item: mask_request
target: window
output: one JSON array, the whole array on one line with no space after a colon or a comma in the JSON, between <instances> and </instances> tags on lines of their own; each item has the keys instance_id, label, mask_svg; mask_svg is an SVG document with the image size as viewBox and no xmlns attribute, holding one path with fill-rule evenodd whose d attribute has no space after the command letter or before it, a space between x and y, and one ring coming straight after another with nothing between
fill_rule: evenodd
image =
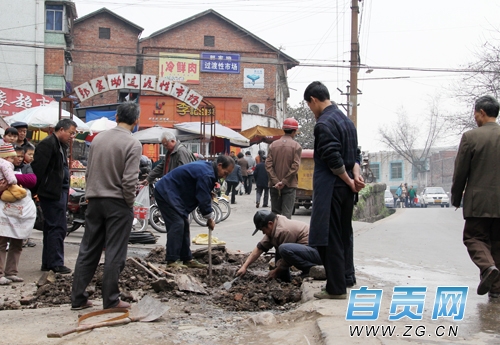
<instances>
[{"instance_id":1,"label":"window","mask_svg":"<svg viewBox=\"0 0 500 345\"><path fill-rule=\"evenodd\" d=\"M99 27L99 39L110 39L110 28L107 28Z\"/></svg>"},{"instance_id":2,"label":"window","mask_svg":"<svg viewBox=\"0 0 500 345\"><path fill-rule=\"evenodd\" d=\"M46 30L51 31L62 31L63 29L63 17L64 9L63 5L46 5Z\"/></svg>"},{"instance_id":3,"label":"window","mask_svg":"<svg viewBox=\"0 0 500 345\"><path fill-rule=\"evenodd\" d=\"M204 36L204 46L209 47L214 47L215 45L215 37L213 36Z\"/></svg>"},{"instance_id":4,"label":"window","mask_svg":"<svg viewBox=\"0 0 500 345\"><path fill-rule=\"evenodd\" d=\"M412 179L414 180L418 179L418 169L414 166L412 164Z\"/></svg>"},{"instance_id":5,"label":"window","mask_svg":"<svg viewBox=\"0 0 500 345\"><path fill-rule=\"evenodd\" d=\"M44 90L44 95L49 96L53 98L57 101L59 101L63 96L63 91L61 90Z\"/></svg>"},{"instance_id":6,"label":"window","mask_svg":"<svg viewBox=\"0 0 500 345\"><path fill-rule=\"evenodd\" d=\"M391 164L390 162L391 179L403 179L403 163L401 162L392 162Z\"/></svg>"},{"instance_id":7,"label":"window","mask_svg":"<svg viewBox=\"0 0 500 345\"><path fill-rule=\"evenodd\" d=\"M374 177L376 181L380 180L380 164L378 163L370 163L370 169L372 170Z\"/></svg>"}]
</instances>

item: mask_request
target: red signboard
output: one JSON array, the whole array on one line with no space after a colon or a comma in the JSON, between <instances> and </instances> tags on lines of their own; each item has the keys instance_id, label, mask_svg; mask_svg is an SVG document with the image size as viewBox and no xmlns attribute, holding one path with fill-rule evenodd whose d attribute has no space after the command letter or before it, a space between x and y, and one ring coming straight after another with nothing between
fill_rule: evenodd
<instances>
[{"instance_id":1,"label":"red signboard","mask_svg":"<svg viewBox=\"0 0 500 345\"><path fill-rule=\"evenodd\" d=\"M51 97L46 96L39 94L26 91L0 87L0 116L10 116L29 108L46 105L51 102L55 100Z\"/></svg>"}]
</instances>

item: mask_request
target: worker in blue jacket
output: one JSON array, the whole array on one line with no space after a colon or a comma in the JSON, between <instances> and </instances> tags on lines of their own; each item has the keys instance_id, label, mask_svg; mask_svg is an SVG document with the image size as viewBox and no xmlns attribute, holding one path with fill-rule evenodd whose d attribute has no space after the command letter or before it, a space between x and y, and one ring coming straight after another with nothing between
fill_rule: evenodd
<instances>
[{"instance_id":1,"label":"worker in blue jacket","mask_svg":"<svg viewBox=\"0 0 500 345\"><path fill-rule=\"evenodd\" d=\"M167 266L174 268L202 268L206 266L193 259L190 248L190 230L188 218L189 214L198 207L202 215L207 221L208 227L213 230L215 224L212 207L212 191L218 178L226 178L234 169L234 161L230 156L220 155L215 162L197 161L178 167L167 174L156 183L154 194L157 204L164 220L167 232L166 256Z\"/></svg>"}]
</instances>

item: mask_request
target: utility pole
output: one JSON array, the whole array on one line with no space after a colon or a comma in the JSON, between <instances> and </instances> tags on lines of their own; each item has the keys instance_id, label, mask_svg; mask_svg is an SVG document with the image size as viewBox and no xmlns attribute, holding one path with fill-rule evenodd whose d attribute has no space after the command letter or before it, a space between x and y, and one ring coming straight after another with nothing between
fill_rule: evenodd
<instances>
[{"instance_id":1,"label":"utility pole","mask_svg":"<svg viewBox=\"0 0 500 345\"><path fill-rule=\"evenodd\" d=\"M348 103L349 103L348 109L350 109L348 115L353 122L357 128L357 102L358 80L359 51L358 32L359 0L352 0L352 4L351 8L352 12L351 35L351 39L350 76L350 95Z\"/></svg>"}]
</instances>

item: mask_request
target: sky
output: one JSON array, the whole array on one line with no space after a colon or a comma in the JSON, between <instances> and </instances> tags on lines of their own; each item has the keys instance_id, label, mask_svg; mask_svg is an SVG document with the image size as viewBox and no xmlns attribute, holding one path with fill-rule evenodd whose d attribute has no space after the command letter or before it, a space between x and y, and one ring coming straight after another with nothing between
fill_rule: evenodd
<instances>
[{"instance_id":1,"label":"sky","mask_svg":"<svg viewBox=\"0 0 500 345\"><path fill-rule=\"evenodd\" d=\"M465 74L457 70L464 69L468 63L475 61L477 53L485 42L500 38L500 2L491 0L427 0L413 1L389 0L365 1L360 2L359 33L361 67L358 76L358 89L363 93L358 96L358 140L363 149L372 152L388 149L380 141L379 128L389 128L396 121L398 113L405 111L412 122L420 125L428 112L431 100L439 97L440 111L449 114L471 108L472 105L459 104L453 96L453 88ZM349 72L351 24L351 0L94 0L74 0L80 17L99 9L105 7L145 29L140 37L146 37L158 30L208 9L213 9L303 64L288 71L288 81L291 95L288 101L291 106L296 106L301 102L304 90L309 83L315 80L322 81L329 89L332 101L345 104L346 99L338 89L345 92L350 78ZM440 143L444 145L457 145L460 137L454 136ZM419 136L426 137L423 129Z\"/></svg>"}]
</instances>

